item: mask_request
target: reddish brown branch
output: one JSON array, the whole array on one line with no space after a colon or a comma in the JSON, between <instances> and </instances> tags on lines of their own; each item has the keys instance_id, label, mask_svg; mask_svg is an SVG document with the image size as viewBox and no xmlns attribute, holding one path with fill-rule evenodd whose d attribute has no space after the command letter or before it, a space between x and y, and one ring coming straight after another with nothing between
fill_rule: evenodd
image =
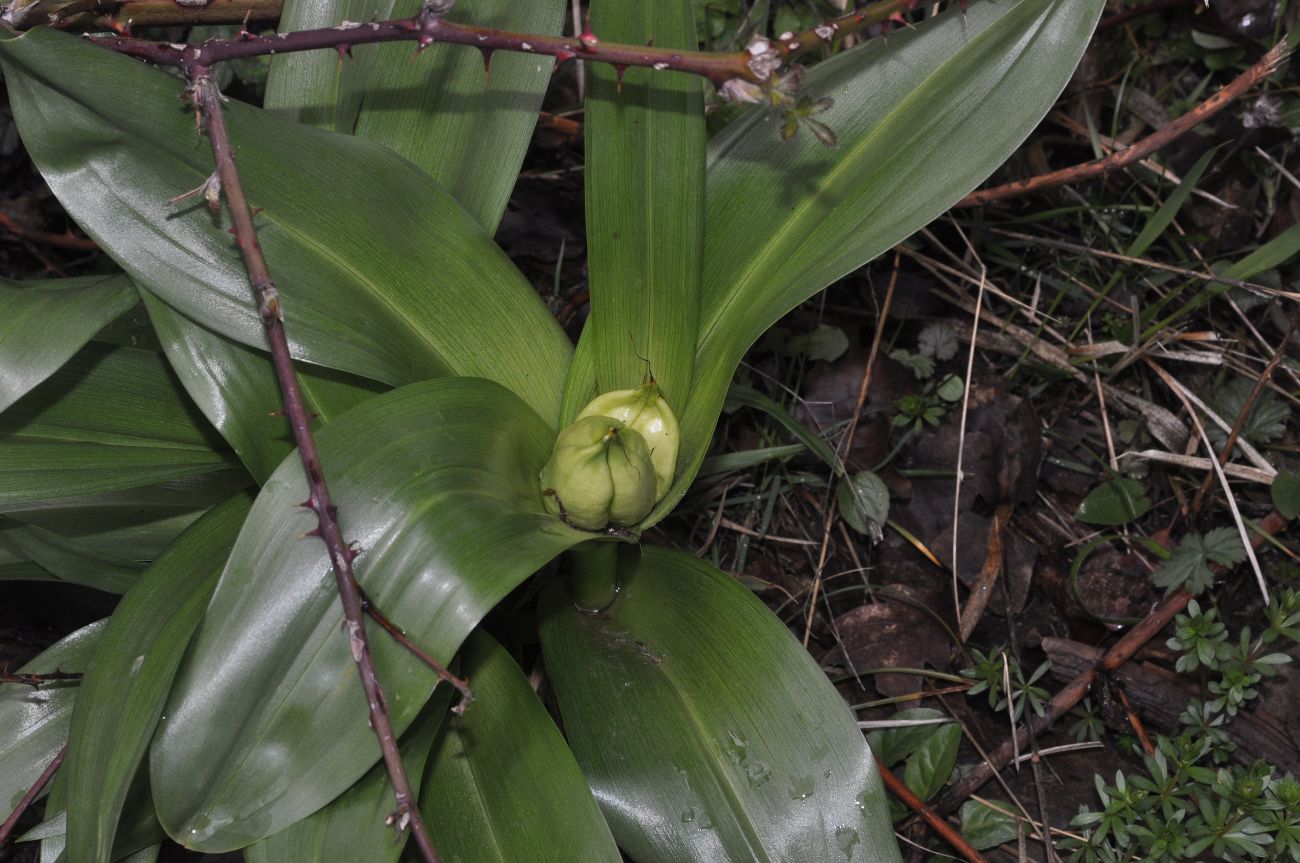
<instances>
[{"instance_id":1,"label":"reddish brown branch","mask_svg":"<svg viewBox=\"0 0 1300 863\"><path fill-rule=\"evenodd\" d=\"M1176 9L1193 6L1202 0L1152 0L1152 2L1129 8L1110 16L1100 19L1097 30L1101 31L1117 27L1136 19L1170 9Z\"/></svg>"},{"instance_id":2,"label":"reddish brown branch","mask_svg":"<svg viewBox=\"0 0 1300 863\"><path fill-rule=\"evenodd\" d=\"M51 780L66 756L68 749L66 743L29 789L6 820L0 826L0 847L4 846L22 816L37 798L45 787Z\"/></svg>"},{"instance_id":3,"label":"reddish brown branch","mask_svg":"<svg viewBox=\"0 0 1300 863\"><path fill-rule=\"evenodd\" d=\"M315 512L319 525L314 532L327 546L345 616L350 647L365 692L372 729L377 736L396 799L393 822L400 831L410 827L425 863L438 863L439 858L422 819L402 761L366 635L359 588L351 566L355 553L343 538L310 425L310 415L300 390L285 332L281 304L256 235L252 213L242 188L221 107L222 97L206 66L195 65L185 68L191 82L190 92L210 141L217 170L208 187L222 190L233 222L236 242L244 261L257 302L287 414L307 478L310 498L303 504Z\"/></svg>"},{"instance_id":4,"label":"reddish brown branch","mask_svg":"<svg viewBox=\"0 0 1300 863\"><path fill-rule=\"evenodd\" d=\"M902 13L915 7L920 0L884 0L801 33L774 40L759 39L742 52L699 52L600 41L591 31L572 37L510 32L454 22L442 17L453 5L447 0L429 3L421 13L411 18L360 23L347 21L335 27L285 33L264 37L245 32L234 38L212 39L193 45L149 41L125 37L93 37L93 41L118 52L163 65L182 67L209 67L219 62L250 57L329 48L344 52L356 45L413 40L421 49L439 43L476 47L488 58L496 49L552 57L561 63L575 59L608 63L620 70L635 66L697 74L720 86L733 79L754 84L768 83L783 64L850 34L874 25L902 19Z\"/></svg>"},{"instance_id":5,"label":"reddish brown branch","mask_svg":"<svg viewBox=\"0 0 1300 863\"><path fill-rule=\"evenodd\" d=\"M385 616L362 590L361 594L362 610L392 637L395 641L418 659L436 674L439 680L448 683L460 692L463 700L457 709L458 711L473 700L473 694L467 681L452 674L449 670L411 640L404 630Z\"/></svg>"},{"instance_id":6,"label":"reddish brown branch","mask_svg":"<svg viewBox=\"0 0 1300 863\"><path fill-rule=\"evenodd\" d=\"M83 674L75 672L63 672L57 670L53 672L38 674L26 673L0 674L0 684L19 684L39 688L46 683L64 681L80 680Z\"/></svg>"},{"instance_id":7,"label":"reddish brown branch","mask_svg":"<svg viewBox=\"0 0 1300 863\"><path fill-rule=\"evenodd\" d=\"M1241 408L1230 431L1223 448L1218 457L1220 465L1226 465L1230 460L1240 435L1266 385L1271 381L1273 373L1284 357L1286 351L1300 327L1300 314L1293 311L1290 322L1267 365L1257 378L1251 391ZM1208 493L1214 482L1215 472L1212 468L1207 473L1192 503L1190 512L1193 516L1198 514Z\"/></svg>"},{"instance_id":8,"label":"reddish brown branch","mask_svg":"<svg viewBox=\"0 0 1300 863\"><path fill-rule=\"evenodd\" d=\"M1092 179L1140 161L1212 117L1277 70L1289 52L1284 41L1270 49L1260 60L1223 88L1190 111L1125 149L1099 159L1033 177L970 193L953 206L959 207L975 206L1008 199L1039 190Z\"/></svg>"},{"instance_id":9,"label":"reddish brown branch","mask_svg":"<svg viewBox=\"0 0 1300 863\"><path fill-rule=\"evenodd\" d=\"M33 242L55 247L80 251L96 251L99 247L93 240L71 234L59 234L32 229L21 224L5 213L0 212L0 227L16 237Z\"/></svg>"},{"instance_id":10,"label":"reddish brown branch","mask_svg":"<svg viewBox=\"0 0 1300 863\"><path fill-rule=\"evenodd\" d=\"M877 766L887 789L911 809L935 831L945 841L970 863L988 863L987 858L977 850L954 828L945 821L943 817L918 797L880 760L876 759Z\"/></svg>"},{"instance_id":11,"label":"reddish brown branch","mask_svg":"<svg viewBox=\"0 0 1300 863\"><path fill-rule=\"evenodd\" d=\"M1098 664L1082 672L1052 698L1043 714L1020 728L1013 739L1008 739L989 755L987 759L966 774L936 802L934 808L940 812L950 812L993 777L994 773L1009 763L1018 751L1027 747L1030 739L1047 730L1086 696L1098 671L1113 672L1122 666L1148 641L1157 634L1183 610L1193 596L1181 589L1166 598L1144 619L1105 652ZM1275 512L1259 522L1259 530L1266 534L1276 533L1285 526L1286 520ZM1262 543L1262 537L1257 534L1252 540L1252 544Z\"/></svg>"},{"instance_id":12,"label":"reddish brown branch","mask_svg":"<svg viewBox=\"0 0 1300 863\"><path fill-rule=\"evenodd\" d=\"M60 28L108 30L107 22L114 21L134 27L264 22L274 21L280 17L283 0L209 0L205 2L184 4L171 0L41 0L25 5L17 0L10 4L4 15L5 22L18 29L46 25Z\"/></svg>"}]
</instances>

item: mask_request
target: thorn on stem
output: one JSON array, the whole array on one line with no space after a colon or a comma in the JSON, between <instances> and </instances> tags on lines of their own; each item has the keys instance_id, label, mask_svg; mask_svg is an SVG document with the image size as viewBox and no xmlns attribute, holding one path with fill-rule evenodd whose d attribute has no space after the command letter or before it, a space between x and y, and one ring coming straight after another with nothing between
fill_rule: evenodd
<instances>
[{"instance_id":1,"label":"thorn on stem","mask_svg":"<svg viewBox=\"0 0 1300 863\"><path fill-rule=\"evenodd\" d=\"M201 194L207 202L210 209L214 212L220 212L221 182L219 172L215 171L201 184L195 188L167 200L168 205L174 205Z\"/></svg>"},{"instance_id":2,"label":"thorn on stem","mask_svg":"<svg viewBox=\"0 0 1300 863\"><path fill-rule=\"evenodd\" d=\"M584 29L579 35L579 42L584 52L591 54L596 53L599 44L599 40L592 30L590 22L590 9L588 9L584 22Z\"/></svg>"},{"instance_id":3,"label":"thorn on stem","mask_svg":"<svg viewBox=\"0 0 1300 863\"><path fill-rule=\"evenodd\" d=\"M614 68L616 76L616 93L621 94L623 79L628 67L623 64L614 64Z\"/></svg>"},{"instance_id":4,"label":"thorn on stem","mask_svg":"<svg viewBox=\"0 0 1300 863\"><path fill-rule=\"evenodd\" d=\"M494 49L486 47L479 48L482 56L484 80L485 82L489 80L490 72L490 67Z\"/></svg>"}]
</instances>

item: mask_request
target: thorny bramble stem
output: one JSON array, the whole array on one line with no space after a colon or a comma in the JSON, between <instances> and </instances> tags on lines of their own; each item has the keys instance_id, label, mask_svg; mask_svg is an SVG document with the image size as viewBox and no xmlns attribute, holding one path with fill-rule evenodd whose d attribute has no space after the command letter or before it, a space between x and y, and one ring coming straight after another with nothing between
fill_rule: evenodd
<instances>
[{"instance_id":1,"label":"thorny bramble stem","mask_svg":"<svg viewBox=\"0 0 1300 863\"><path fill-rule=\"evenodd\" d=\"M54 776L66 756L68 749L66 743L51 762L33 784L19 802L13 811L0 826L0 848L5 844L23 814L37 798L41 792Z\"/></svg>"},{"instance_id":2,"label":"thorny bramble stem","mask_svg":"<svg viewBox=\"0 0 1300 863\"><path fill-rule=\"evenodd\" d=\"M27 685L38 690L44 684L53 682L79 680L83 677L82 673L74 672L63 672L57 670L53 672L37 674L28 673L0 674L0 684L18 684Z\"/></svg>"},{"instance_id":3,"label":"thorny bramble stem","mask_svg":"<svg viewBox=\"0 0 1300 863\"><path fill-rule=\"evenodd\" d=\"M462 700L452 711L462 713L474 697L468 681L453 674L443 665L412 641L403 629L386 617L377 607L362 588L360 592L362 610L383 629L400 645L422 662L438 676L439 680L448 683L461 693Z\"/></svg>"},{"instance_id":4,"label":"thorny bramble stem","mask_svg":"<svg viewBox=\"0 0 1300 863\"><path fill-rule=\"evenodd\" d=\"M706 78L726 91L728 82L753 85L773 83L778 70L800 56L876 24L907 23L902 14L917 7L921 0L884 0L799 33L787 32L772 40L757 36L743 52L701 52L604 42L588 30L576 37L515 33L453 22L444 17L453 4L448 0L431 0L420 14L410 18L359 23L347 21L335 27L285 33L264 37L244 31L234 38L212 39L193 45L149 41L120 36L91 38L97 43L122 53L159 64L182 67L209 67L218 62L241 58L331 48L345 54L355 45L414 40L421 49L437 43L468 45L483 51L486 66L493 51L502 50L554 57L560 64L576 59L609 63L620 71L632 66L692 73ZM964 11L967 0L959 0Z\"/></svg>"},{"instance_id":5,"label":"thorny bramble stem","mask_svg":"<svg viewBox=\"0 0 1300 863\"><path fill-rule=\"evenodd\" d=\"M311 492L304 505L317 513L318 527L311 533L321 538L327 546L345 616L351 651L366 695L372 728L377 736L396 799L396 810L390 819L399 831L410 827L425 863L438 863L439 857L422 819L404 769L366 635L359 588L351 566L356 553L343 539L310 426L310 416L298 385L285 332L280 301L255 232L252 212L242 189L221 107L222 97L207 66L189 62L183 67L190 81L190 94L210 140L217 169L207 188L214 203L218 191L224 195L234 226L234 234L254 291L284 403Z\"/></svg>"}]
</instances>

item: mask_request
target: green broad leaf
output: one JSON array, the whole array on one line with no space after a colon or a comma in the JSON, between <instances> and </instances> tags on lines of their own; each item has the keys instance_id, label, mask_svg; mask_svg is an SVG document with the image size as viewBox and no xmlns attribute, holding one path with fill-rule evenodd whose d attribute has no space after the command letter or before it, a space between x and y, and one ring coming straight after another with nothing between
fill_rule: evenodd
<instances>
[{"instance_id":1,"label":"green broad leaf","mask_svg":"<svg viewBox=\"0 0 1300 863\"><path fill-rule=\"evenodd\" d=\"M1271 487L1271 497L1274 506L1283 517L1289 520L1300 514L1300 472L1282 470L1274 477Z\"/></svg>"},{"instance_id":2,"label":"green broad leaf","mask_svg":"<svg viewBox=\"0 0 1300 863\"><path fill-rule=\"evenodd\" d=\"M1008 842L1016 841L1020 834L1017 820L1005 812L994 808L980 801L968 800L962 806L959 813L961 834L977 850L986 850Z\"/></svg>"},{"instance_id":3,"label":"green broad leaf","mask_svg":"<svg viewBox=\"0 0 1300 863\"><path fill-rule=\"evenodd\" d=\"M1180 587L1195 595L1212 587L1216 576L1211 567L1211 563L1226 567L1235 566L1246 559L1246 553L1237 530L1229 526L1211 529L1206 534L1190 533L1182 538L1167 560L1162 563L1153 575L1153 583L1172 592Z\"/></svg>"},{"instance_id":4,"label":"green broad leaf","mask_svg":"<svg viewBox=\"0 0 1300 863\"><path fill-rule=\"evenodd\" d=\"M900 711L890 718L904 724L895 727L878 729L868 732L866 737L871 749L882 762L891 767L907 758L921 746L949 717L941 711L930 708L912 708ZM928 724L911 724L923 721Z\"/></svg>"},{"instance_id":5,"label":"green broad leaf","mask_svg":"<svg viewBox=\"0 0 1300 863\"><path fill-rule=\"evenodd\" d=\"M971 190L1003 162L1045 115L1073 73L1103 6L1102 0L989 0L971 3L967 14L954 7L917 26L844 52L808 70L801 93L813 99L831 97L835 105L817 117L836 131L840 146L829 150L809 134L781 144L779 114L753 109L710 141L700 328L691 401L678 415L682 428L682 464L674 491L651 514L650 523L670 510L686 489L704 455L733 372L750 343L790 308L914 233Z\"/></svg>"},{"instance_id":6,"label":"green broad leaf","mask_svg":"<svg viewBox=\"0 0 1300 863\"><path fill-rule=\"evenodd\" d=\"M950 403L955 403L961 401L965 391L965 385L963 379L959 376L954 374L946 377L939 385L936 389L935 394L944 401Z\"/></svg>"},{"instance_id":7,"label":"green broad leaf","mask_svg":"<svg viewBox=\"0 0 1300 863\"><path fill-rule=\"evenodd\" d=\"M70 858L85 863L109 863L120 814L142 764L178 664L205 608L251 504L251 497L242 493L217 506L193 524L141 578L118 606L99 640L84 676L73 716L65 765L68 814L68 851Z\"/></svg>"},{"instance_id":8,"label":"green broad leaf","mask_svg":"<svg viewBox=\"0 0 1300 863\"><path fill-rule=\"evenodd\" d=\"M758 860L899 861L883 789L871 754L846 705L814 661L775 616L734 579L688 554L647 547L626 550L619 561L619 594L610 608L596 615L578 611L561 582L554 582L543 595L540 636L570 744L621 847L636 861Z\"/></svg>"},{"instance_id":9,"label":"green broad leaf","mask_svg":"<svg viewBox=\"0 0 1300 863\"><path fill-rule=\"evenodd\" d=\"M233 448L256 481L262 483L293 449L290 424L279 408L284 403L269 355L195 323L145 290L145 305L168 359L191 399ZM343 380L344 374L317 366L301 365L297 368L299 384L311 413L324 422L374 395L381 385L358 379Z\"/></svg>"},{"instance_id":10,"label":"green broad leaf","mask_svg":"<svg viewBox=\"0 0 1300 863\"><path fill-rule=\"evenodd\" d=\"M379 762L351 787L322 809L244 850L245 863L393 863L401 854L410 833L398 833L387 823L395 808L394 793L384 764ZM451 687L439 683L432 697L399 743L405 770L413 791L418 795L429 754L439 729L443 724L452 695ZM440 855L447 860L444 849L439 848Z\"/></svg>"},{"instance_id":11,"label":"green broad leaf","mask_svg":"<svg viewBox=\"0 0 1300 863\"><path fill-rule=\"evenodd\" d=\"M379 46L356 121L356 135L381 143L413 162L440 183L490 233L494 233L504 212L537 121L538 112L551 78L553 61L550 57L503 51L490 55L490 66L485 70L485 57L469 46L435 44L416 55L413 42ZM567 3L562 0L477 0L458 4L445 16L451 21L513 32L559 35ZM398 17L416 15L423 5L421 0L397 0L391 13Z\"/></svg>"},{"instance_id":12,"label":"green broad leaf","mask_svg":"<svg viewBox=\"0 0 1300 863\"><path fill-rule=\"evenodd\" d=\"M0 808L10 813L36 780L67 742L69 722L78 687L76 680L49 681L36 688L21 683L0 684ZM78 673L86 668L105 626L105 621L98 621L80 629L56 643L16 672L24 674Z\"/></svg>"},{"instance_id":13,"label":"green broad leaf","mask_svg":"<svg viewBox=\"0 0 1300 863\"><path fill-rule=\"evenodd\" d=\"M258 236L283 302L294 357L396 386L441 375L469 375L489 378L514 390L548 422L555 422L572 347L536 292L476 221L422 171L378 144L285 122L266 112L231 100L224 110L249 202L258 208ZM138 283L198 323L256 348L265 341L244 267L230 239L225 215L215 216L200 202L166 203L170 198L205 183L213 171L210 149L195 133L193 116L178 101L183 85L175 77L66 34L42 28L0 41L0 56L18 128L32 157L64 207Z\"/></svg>"},{"instance_id":14,"label":"green broad leaf","mask_svg":"<svg viewBox=\"0 0 1300 863\"><path fill-rule=\"evenodd\" d=\"M882 530L888 519L890 507L889 489L880 477L869 471L861 471L841 480L838 496L839 512L848 524L859 533L870 535L878 539L882 536Z\"/></svg>"},{"instance_id":15,"label":"green broad leaf","mask_svg":"<svg viewBox=\"0 0 1300 863\"><path fill-rule=\"evenodd\" d=\"M442 859L448 863L527 863L538 860L618 863L622 858L581 771L559 731L509 653L482 631L470 635L461 652L462 669L476 696L463 715L450 717L441 731L428 766L420 804Z\"/></svg>"},{"instance_id":16,"label":"green broad leaf","mask_svg":"<svg viewBox=\"0 0 1300 863\"><path fill-rule=\"evenodd\" d=\"M846 352L850 345L848 337L842 328L825 324L818 324L813 330L788 337L780 347L782 353L786 355L801 356L811 360L819 360L829 362L836 360Z\"/></svg>"},{"instance_id":17,"label":"green broad leaf","mask_svg":"<svg viewBox=\"0 0 1300 863\"><path fill-rule=\"evenodd\" d=\"M271 58L267 77L264 107L286 121L304 124L327 130L351 133L356 119L361 91L369 79L375 57L375 46L356 46L346 57L327 50L288 53ZM346 21L363 22L392 17L393 0L285 0L276 29L281 33L338 26Z\"/></svg>"},{"instance_id":18,"label":"green broad leaf","mask_svg":"<svg viewBox=\"0 0 1300 863\"><path fill-rule=\"evenodd\" d=\"M1080 504L1075 513L1077 519L1089 525L1113 526L1128 523L1144 515L1152 506L1140 481L1117 476L1094 488Z\"/></svg>"},{"instance_id":19,"label":"green broad leaf","mask_svg":"<svg viewBox=\"0 0 1300 863\"><path fill-rule=\"evenodd\" d=\"M121 274L40 281L18 282L0 279L0 305L5 311L0 321L0 412L4 410L58 369L88 342L95 333L131 308L137 301L136 291L129 279Z\"/></svg>"},{"instance_id":20,"label":"green broad leaf","mask_svg":"<svg viewBox=\"0 0 1300 863\"><path fill-rule=\"evenodd\" d=\"M154 804L149 792L147 771L141 769L133 780L118 823L110 858L115 861L128 861L134 859L151 859L146 853L151 849L156 849L166 837L154 813ZM60 773L56 775L45 803L46 819L16 841L41 841L41 860L51 860L62 863L75 859L67 853L67 784Z\"/></svg>"},{"instance_id":21,"label":"green broad leaf","mask_svg":"<svg viewBox=\"0 0 1300 863\"><path fill-rule=\"evenodd\" d=\"M921 800L930 800L940 791L948 780L954 768L962 736L961 727L954 722L936 727L908 758L904 771L904 782Z\"/></svg>"},{"instance_id":22,"label":"green broad leaf","mask_svg":"<svg viewBox=\"0 0 1300 863\"><path fill-rule=\"evenodd\" d=\"M118 594L125 593L139 578L144 566L136 561L99 551L94 545L41 528L28 525L0 515L0 546L16 560L30 562L55 579Z\"/></svg>"},{"instance_id":23,"label":"green broad leaf","mask_svg":"<svg viewBox=\"0 0 1300 863\"><path fill-rule=\"evenodd\" d=\"M588 63L585 111L587 244L591 313L582 334L565 395L564 417L571 418L591 399L602 392L640 386L649 374L658 382L670 406L680 416L691 387L696 339L704 223L705 130L701 81L694 76L642 68L619 71L604 63ZM659 47L698 48L690 0L598 0L591 7L592 30L603 39L639 45L651 40Z\"/></svg>"},{"instance_id":24,"label":"green broad leaf","mask_svg":"<svg viewBox=\"0 0 1300 863\"><path fill-rule=\"evenodd\" d=\"M130 561L142 569L155 559L187 527L205 511L247 485L248 476L238 469L154 485L101 494L1 506L6 519L54 533L97 556Z\"/></svg>"},{"instance_id":25,"label":"green broad leaf","mask_svg":"<svg viewBox=\"0 0 1300 863\"><path fill-rule=\"evenodd\" d=\"M1279 439L1285 434L1291 411L1288 405L1284 402L1270 389L1263 389L1252 405L1246 420L1240 431L1240 436L1251 443L1262 445ZM1242 377L1235 377L1224 385L1215 389L1210 395L1208 400L1222 420L1233 425L1246 405L1254 388L1254 380ZM1216 424L1205 421L1207 435L1215 446L1220 449L1226 445L1228 433Z\"/></svg>"},{"instance_id":26,"label":"green broad leaf","mask_svg":"<svg viewBox=\"0 0 1300 863\"><path fill-rule=\"evenodd\" d=\"M380 756L353 662L325 546L305 534L316 527L314 515L299 505L309 496L297 454L290 456L263 485L174 686L151 752L153 786L162 824L189 847L210 851L237 849L281 830L334 799L363 775ZM323 426L316 439L345 537L358 543L357 578L376 606L437 660L446 663L482 616L520 583L561 551L592 536L569 528L543 510L538 477L554 442L554 431L519 398L493 382L470 378L448 378L406 386L376 397ZM433 689L434 674L374 627L371 647L397 734L411 723Z\"/></svg>"},{"instance_id":27,"label":"green broad leaf","mask_svg":"<svg viewBox=\"0 0 1300 863\"><path fill-rule=\"evenodd\" d=\"M150 351L90 345L0 416L0 506L123 489L219 471L235 465L233 457L190 404L162 357Z\"/></svg>"}]
</instances>

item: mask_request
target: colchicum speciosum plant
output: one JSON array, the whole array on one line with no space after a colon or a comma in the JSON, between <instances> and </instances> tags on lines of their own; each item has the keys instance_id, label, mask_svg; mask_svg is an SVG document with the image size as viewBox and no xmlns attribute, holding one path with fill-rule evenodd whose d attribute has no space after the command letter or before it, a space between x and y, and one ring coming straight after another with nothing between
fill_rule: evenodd
<instances>
[{"instance_id":1,"label":"colchicum speciosum plant","mask_svg":"<svg viewBox=\"0 0 1300 863\"><path fill-rule=\"evenodd\" d=\"M43 821L27 836L51 862L154 861L165 841L212 853L240 848L249 863L429 861L893 861L900 860L877 767L846 703L786 627L738 581L691 554L641 541L686 494L705 456L735 370L749 346L791 308L906 238L980 183L1014 150L1064 89L1101 12L1102 0L977 0L938 12L913 0L879 2L803 33L762 34L738 53L700 53L690 1L593 0L583 33L561 37L567 1L284 0L278 29L191 44L61 32L11 6L0 25L0 64L21 141L62 206L113 262L105 274L0 285L0 508L4 577L58 580L120 595L112 615L59 641L19 671L32 685L0 684L0 809L21 808L32 789L46 792ZM590 314L575 346L494 238L557 62L585 60L585 185ZM217 88L227 61L272 56L262 106L225 98ZM757 97L710 136L704 106L715 91ZM550 710L516 662L539 643ZM904 15L916 26L865 39L865 27ZM68 8L54 22L103 30L103 21ZM793 60L813 49L826 58L798 73Z\"/></svg>"}]
</instances>

